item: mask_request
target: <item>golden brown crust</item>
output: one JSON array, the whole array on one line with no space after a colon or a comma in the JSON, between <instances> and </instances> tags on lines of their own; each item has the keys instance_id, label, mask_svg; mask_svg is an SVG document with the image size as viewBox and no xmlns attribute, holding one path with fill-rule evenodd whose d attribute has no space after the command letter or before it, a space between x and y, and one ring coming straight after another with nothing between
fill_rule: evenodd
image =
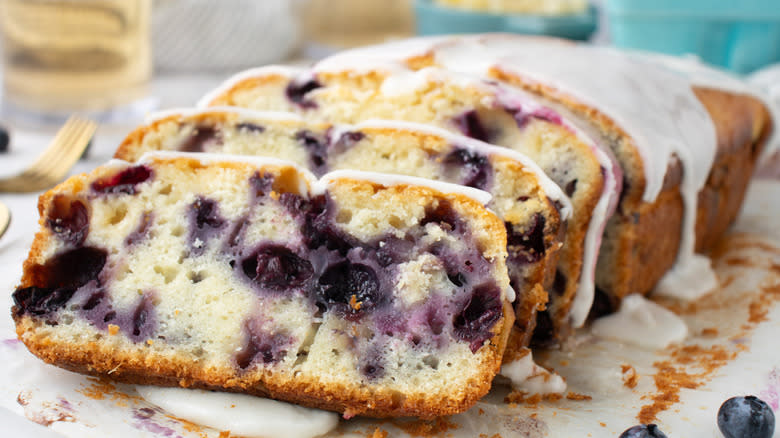
<instances>
[{"instance_id":1,"label":"golden brown crust","mask_svg":"<svg viewBox=\"0 0 780 438\"><path fill-rule=\"evenodd\" d=\"M488 349L479 365L485 371L484 378L471 379L466 390L459 392L445 392L439 395L409 397L390 391L376 390L359 384L351 385L324 384L317 379L286 375L267 370L237 374L232 370L209 369L194 361L155 353L142 345L129 349L91 342L81 345L57 345L45 336L37 336L35 330L42 323L29 317L14 315L18 336L32 353L47 363L75 372L108 378L120 382L135 384L207 389L248 394L296 403L301 405L343 413L349 416L359 415L379 418L405 416L432 417L457 414L470 408L490 390L493 378L498 373L502 356L501 349L506 343L507 321L513 318L501 318L496 327L502 327L502 336L497 336L482 348ZM506 308L511 315L511 305Z\"/></svg>"},{"instance_id":2,"label":"golden brown crust","mask_svg":"<svg viewBox=\"0 0 780 438\"><path fill-rule=\"evenodd\" d=\"M272 84L282 83L286 84L291 78L290 76L277 73L269 73L265 75L248 78L235 84L230 88L213 99L212 101L208 102L207 106L236 106L237 102L233 101L231 97L243 90L250 90L271 85Z\"/></svg>"},{"instance_id":3,"label":"golden brown crust","mask_svg":"<svg viewBox=\"0 0 780 438\"><path fill-rule=\"evenodd\" d=\"M608 116L550 87L524 79L515 74L496 67L489 72L493 77L537 94L560 102L576 114L592 123L613 143L623 143L623 147L614 148L625 173L624 180L629 182L624 188L618 211L608 224L603 241L597 273L597 287L609 296L613 306L623 297L631 293L649 293L664 274L675 262L679 246L683 206L679 191L682 173L678 163L672 163L667 171L663 191L653 204L641 201L645 183L641 158L627 133ZM696 231L696 251L708 252L736 217L764 139L771 128L767 111L760 102L750 96L733 94L725 91L694 87L694 92L710 114L716 127L718 143L715 162L706 185L699 194Z\"/></svg>"}]
</instances>

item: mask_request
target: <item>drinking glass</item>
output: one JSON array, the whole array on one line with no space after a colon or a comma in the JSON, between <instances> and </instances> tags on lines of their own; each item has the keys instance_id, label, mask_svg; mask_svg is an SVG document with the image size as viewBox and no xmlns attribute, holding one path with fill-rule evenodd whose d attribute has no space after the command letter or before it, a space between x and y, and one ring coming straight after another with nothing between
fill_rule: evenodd
<instances>
[{"instance_id":1,"label":"drinking glass","mask_svg":"<svg viewBox=\"0 0 780 438\"><path fill-rule=\"evenodd\" d=\"M3 113L8 117L34 118L43 121L59 121L75 111L103 120L118 112L125 113L144 99L152 69L150 41L150 26L151 0L0 0L0 31L3 49Z\"/></svg>"}]
</instances>

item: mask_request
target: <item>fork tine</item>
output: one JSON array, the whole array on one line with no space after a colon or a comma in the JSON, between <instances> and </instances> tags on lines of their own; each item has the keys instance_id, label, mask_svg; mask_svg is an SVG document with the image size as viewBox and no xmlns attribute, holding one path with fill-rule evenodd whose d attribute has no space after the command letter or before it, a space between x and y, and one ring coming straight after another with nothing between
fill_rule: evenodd
<instances>
[{"instance_id":1,"label":"fork tine","mask_svg":"<svg viewBox=\"0 0 780 438\"><path fill-rule=\"evenodd\" d=\"M98 125L90 120L72 116L57 133L49 145L26 170L16 176L5 179L0 179L0 191L11 192L30 192L48 188L61 181L65 177L82 154Z\"/></svg>"},{"instance_id":2,"label":"fork tine","mask_svg":"<svg viewBox=\"0 0 780 438\"><path fill-rule=\"evenodd\" d=\"M69 172L73 165L81 156L93 135L96 129L95 124L89 121L82 120L77 136L70 145L65 152L62 163L63 163L59 168L60 179L65 176Z\"/></svg>"},{"instance_id":3,"label":"fork tine","mask_svg":"<svg viewBox=\"0 0 780 438\"><path fill-rule=\"evenodd\" d=\"M53 177L62 166L69 164L64 162L69 148L76 142L79 137L79 122L75 122L67 127L67 131L59 140L55 147L48 149L43 155L41 160L33 164L29 169L35 173L46 176L50 175Z\"/></svg>"},{"instance_id":4,"label":"fork tine","mask_svg":"<svg viewBox=\"0 0 780 438\"><path fill-rule=\"evenodd\" d=\"M89 121L81 119L75 119L69 131L61 141L59 148L54 148L46 161L44 162L36 169L37 173L52 181L58 182L65 176L80 156L94 131L94 124Z\"/></svg>"},{"instance_id":5,"label":"fork tine","mask_svg":"<svg viewBox=\"0 0 780 438\"><path fill-rule=\"evenodd\" d=\"M75 116L71 116L66 122L58 131L47 147L28 168L36 168L49 161L48 159L50 154L58 150L63 139L71 134L71 130L73 125Z\"/></svg>"},{"instance_id":6,"label":"fork tine","mask_svg":"<svg viewBox=\"0 0 780 438\"><path fill-rule=\"evenodd\" d=\"M52 173L61 166L69 164L63 161L67 153L68 149L72 148L79 136L82 125L76 117L72 117L61 130L62 136L55 138L51 145L41 156L38 160L29 167L30 171L34 169L38 174L48 175Z\"/></svg>"}]
</instances>

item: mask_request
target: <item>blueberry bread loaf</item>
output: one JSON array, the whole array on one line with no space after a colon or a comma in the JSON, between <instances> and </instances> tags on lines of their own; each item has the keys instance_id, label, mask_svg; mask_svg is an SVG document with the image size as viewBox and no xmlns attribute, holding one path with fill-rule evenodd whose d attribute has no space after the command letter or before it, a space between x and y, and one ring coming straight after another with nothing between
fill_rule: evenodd
<instances>
[{"instance_id":1,"label":"blueberry bread loaf","mask_svg":"<svg viewBox=\"0 0 780 438\"><path fill-rule=\"evenodd\" d=\"M371 121L352 126L307 122L291 113L258 112L229 107L171 111L155 116L153 121L129 134L114 157L133 162L147 152L161 150L269 156L290 159L320 175L335 169L356 169L416 176L465 185L487 191L494 196L487 206L504 220L507 231L507 266L511 285L518 295L515 303L516 323L508 344L514 350L528 345L538 311L546 308L547 294L544 288L551 285L571 206L566 196L533 162L523 155L425 125L388 121Z\"/></svg>"},{"instance_id":2,"label":"blueberry bread loaf","mask_svg":"<svg viewBox=\"0 0 780 438\"><path fill-rule=\"evenodd\" d=\"M591 314L598 315L614 310L621 298L631 293L659 293L686 299L697 298L718 284L706 258L700 255L710 249L735 218L756 161L775 126L760 96L739 80L694 61L671 57L659 57L542 38L531 38L514 35L481 35L464 37L423 38L340 53L323 62L318 68L326 71L354 65L382 65L395 71L423 71L436 67L463 74L473 75L531 92L536 100L566 115L617 160L621 178L619 204L604 230L596 275L596 298Z\"/></svg>"},{"instance_id":3,"label":"blueberry bread loaf","mask_svg":"<svg viewBox=\"0 0 780 438\"><path fill-rule=\"evenodd\" d=\"M434 66L491 79L530 91L542 102L567 114L617 158L623 175L620 203L604 232L596 276L597 292L596 314L612 311L622 297L632 293L647 293L654 289L659 293L692 300L718 284L706 258L696 254L708 252L736 217L755 163L773 128L766 105L740 81L693 61L669 57L662 58L554 40L505 35L482 35L407 41L401 51L396 48L367 50L369 58L404 59L404 65L414 70ZM331 61L336 64L365 56L359 52L335 57Z\"/></svg>"},{"instance_id":4,"label":"blueberry bread loaf","mask_svg":"<svg viewBox=\"0 0 780 438\"><path fill-rule=\"evenodd\" d=\"M36 356L63 368L134 383L208 388L267 396L351 415L431 417L464 411L485 394L497 372L513 318L506 266L506 241L503 222L483 206L489 195L478 190L421 179L355 172L331 173L318 180L288 162L273 159L229 161L223 156L157 153L132 164L117 160L88 174L73 177L40 197L40 225L11 309L19 337Z\"/></svg>"},{"instance_id":5,"label":"blueberry bread loaf","mask_svg":"<svg viewBox=\"0 0 780 438\"><path fill-rule=\"evenodd\" d=\"M593 297L593 276L599 239L610 210L617 201L616 189L620 179L612 160L586 135L558 112L537 102L526 93L471 76L454 74L438 68L428 68L417 71L405 70L380 61L362 61L317 67L312 71L268 67L241 73L204 98L200 105L229 105L249 108L294 111L308 119L332 122L354 123L371 118L391 119L425 123L518 151L530 157L571 197L573 210L553 282L549 289L550 302L546 311L540 312L534 338L535 345L555 344L571 327L583 323Z\"/></svg>"}]
</instances>

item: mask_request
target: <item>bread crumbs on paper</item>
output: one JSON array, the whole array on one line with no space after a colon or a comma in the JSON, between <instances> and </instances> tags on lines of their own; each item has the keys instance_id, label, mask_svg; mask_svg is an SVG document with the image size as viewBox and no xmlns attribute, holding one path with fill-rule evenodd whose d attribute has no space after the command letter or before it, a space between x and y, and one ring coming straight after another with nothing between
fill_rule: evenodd
<instances>
[{"instance_id":1,"label":"bread crumbs on paper","mask_svg":"<svg viewBox=\"0 0 780 438\"><path fill-rule=\"evenodd\" d=\"M378 427L374 429L373 433L370 438L387 438L389 434L388 432Z\"/></svg>"},{"instance_id":2,"label":"bread crumbs on paper","mask_svg":"<svg viewBox=\"0 0 780 438\"><path fill-rule=\"evenodd\" d=\"M431 420L397 421L391 421L392 424L412 437L428 438L444 436L450 436L449 431L458 429L459 425L453 422L447 417L438 417Z\"/></svg>"},{"instance_id":3,"label":"bread crumbs on paper","mask_svg":"<svg viewBox=\"0 0 780 438\"><path fill-rule=\"evenodd\" d=\"M587 401L592 400L592 397L584 394L580 394L572 392L569 392L566 396L567 400L581 401Z\"/></svg>"},{"instance_id":4,"label":"bread crumbs on paper","mask_svg":"<svg viewBox=\"0 0 780 438\"><path fill-rule=\"evenodd\" d=\"M622 378L624 386L633 389L638 385L639 375L636 370L632 365L628 364L622 364L621 366Z\"/></svg>"}]
</instances>

